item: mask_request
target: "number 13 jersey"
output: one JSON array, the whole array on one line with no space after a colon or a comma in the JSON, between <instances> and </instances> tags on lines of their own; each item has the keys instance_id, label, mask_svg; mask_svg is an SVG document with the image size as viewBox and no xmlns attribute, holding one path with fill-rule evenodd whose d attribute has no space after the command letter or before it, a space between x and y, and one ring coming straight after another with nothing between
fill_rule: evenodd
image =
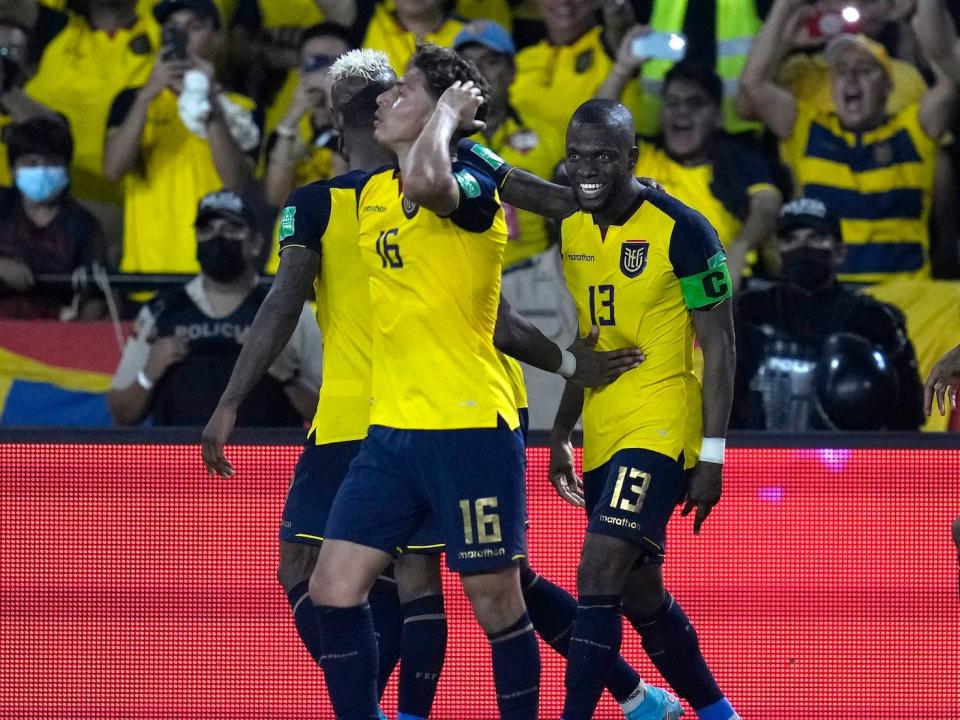
<instances>
[{"instance_id":1,"label":"number 13 jersey","mask_svg":"<svg viewBox=\"0 0 960 720\"><path fill-rule=\"evenodd\" d=\"M371 424L400 429L441 430L497 427L498 415L514 430L519 420L508 376L492 345L499 300L501 265L508 235L494 179L478 168L454 162L453 171L460 193L458 208L446 219L409 201L402 193L401 179L396 167L380 171L369 178L359 193L360 249L370 273L370 290L373 312L373 368Z\"/></svg>"},{"instance_id":2,"label":"number 13 jersey","mask_svg":"<svg viewBox=\"0 0 960 720\"><path fill-rule=\"evenodd\" d=\"M715 230L701 214L662 192L645 190L638 205L629 209L620 222L602 231L589 213L577 212L563 220L561 249L565 279L576 305L581 334L595 324L600 330L597 348L602 350L641 347L647 360L603 389L586 389L583 419L585 472L601 465L619 450L629 448L652 450L677 459L683 450L687 468L695 463L702 429L702 401L699 383L693 372L693 332L691 310L708 308L731 296L732 289L722 247Z\"/></svg>"}]
</instances>

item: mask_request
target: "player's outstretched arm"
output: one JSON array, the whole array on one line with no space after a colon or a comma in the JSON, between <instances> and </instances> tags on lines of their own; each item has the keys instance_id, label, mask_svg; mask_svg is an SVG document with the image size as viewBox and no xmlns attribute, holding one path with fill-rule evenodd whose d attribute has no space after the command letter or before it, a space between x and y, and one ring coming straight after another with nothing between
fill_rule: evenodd
<instances>
[{"instance_id":1,"label":"player's outstretched arm","mask_svg":"<svg viewBox=\"0 0 960 720\"><path fill-rule=\"evenodd\" d=\"M922 49L932 63L936 64L955 83L960 87L960 38L945 0L918 0L912 23L915 35L922 44Z\"/></svg>"},{"instance_id":2,"label":"player's outstretched arm","mask_svg":"<svg viewBox=\"0 0 960 720\"><path fill-rule=\"evenodd\" d=\"M205 427L202 437L202 457L208 472L224 477L231 477L235 472L224 454L224 447L234 427L238 407L261 379L276 360L294 333L314 279L319 271L320 257L315 251L292 245L284 251L274 283L256 315L225 390L214 413Z\"/></svg>"},{"instance_id":3,"label":"player's outstretched arm","mask_svg":"<svg viewBox=\"0 0 960 720\"><path fill-rule=\"evenodd\" d=\"M582 412L584 401L584 388L574 383L567 381L557 412L551 432L549 478L559 496L567 502L577 507L584 507L583 485L582 481L575 471L573 450L571 435Z\"/></svg>"},{"instance_id":4,"label":"player's outstretched arm","mask_svg":"<svg viewBox=\"0 0 960 720\"><path fill-rule=\"evenodd\" d=\"M494 335L494 345L502 352L522 362L547 372L558 373L580 385L590 387L601 387L611 383L624 373L642 363L645 357L639 347L600 352L593 349L599 336L599 328L594 326L586 337L576 339L567 352L544 335L535 325L513 311L507 300L501 295Z\"/></svg>"},{"instance_id":5,"label":"player's outstretched arm","mask_svg":"<svg viewBox=\"0 0 960 720\"><path fill-rule=\"evenodd\" d=\"M428 121L407 154L399 158L403 184L403 192L406 198L444 217L451 215L459 207L460 191L452 171L451 143L457 129L471 124L479 107L483 101L482 94L472 81L463 82L457 81L444 91Z\"/></svg>"},{"instance_id":6,"label":"player's outstretched arm","mask_svg":"<svg viewBox=\"0 0 960 720\"><path fill-rule=\"evenodd\" d=\"M732 303L727 301L709 310L693 310L694 329L702 350L704 359L703 380L703 435L705 439L700 459L691 478L682 515L686 516L695 508L694 534L699 534L701 527L714 506L719 502L722 492L723 440L726 436L734 391L734 377L736 358Z\"/></svg>"},{"instance_id":7,"label":"player's outstretched arm","mask_svg":"<svg viewBox=\"0 0 960 720\"><path fill-rule=\"evenodd\" d=\"M924 385L924 411L928 417L931 413L934 396L936 397L938 408L941 415L945 415L947 401L952 409L957 410L957 393L960 386L960 344L942 357L934 366Z\"/></svg>"}]
</instances>

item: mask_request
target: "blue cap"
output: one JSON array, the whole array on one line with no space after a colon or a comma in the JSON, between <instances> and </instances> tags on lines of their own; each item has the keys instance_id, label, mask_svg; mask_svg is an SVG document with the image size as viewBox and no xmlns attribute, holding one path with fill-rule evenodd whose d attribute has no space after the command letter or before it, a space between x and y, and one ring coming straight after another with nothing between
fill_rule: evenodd
<instances>
[{"instance_id":1,"label":"blue cap","mask_svg":"<svg viewBox=\"0 0 960 720\"><path fill-rule=\"evenodd\" d=\"M475 43L482 45L495 52L512 56L516 54L515 45L508 31L500 25L490 20L478 20L468 23L458 34L453 41L453 49L457 50L466 45Z\"/></svg>"}]
</instances>

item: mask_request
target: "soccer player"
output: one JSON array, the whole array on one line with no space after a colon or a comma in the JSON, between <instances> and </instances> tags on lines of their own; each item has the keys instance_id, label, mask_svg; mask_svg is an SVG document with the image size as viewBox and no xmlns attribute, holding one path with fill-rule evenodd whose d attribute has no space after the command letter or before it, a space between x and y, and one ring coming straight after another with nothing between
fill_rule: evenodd
<instances>
[{"instance_id":1,"label":"soccer player","mask_svg":"<svg viewBox=\"0 0 960 720\"><path fill-rule=\"evenodd\" d=\"M575 301L581 326L600 325L600 347L611 348L643 344L647 361L605 388L585 391L567 382L552 432L550 478L563 499L587 509L589 521L578 572L578 608L568 656L563 720L591 719L611 663L619 650L622 632L621 609L639 633L646 652L673 689L690 703L702 720L727 720L738 717L716 683L702 656L694 629L678 604L664 589L662 571L666 526L675 506L685 498L684 516L696 507L694 530L697 534L721 494L724 438L732 399L735 356L732 315L730 310L731 280L717 234L700 214L661 192L643 188L632 173L637 159L633 119L627 108L612 100L591 100L579 107L568 125L565 167L581 210L562 220L561 247L566 282ZM582 488L574 472L570 433L583 411L584 473ZM704 354L703 392L691 369L694 335Z\"/></svg>"},{"instance_id":2,"label":"soccer player","mask_svg":"<svg viewBox=\"0 0 960 720\"><path fill-rule=\"evenodd\" d=\"M315 286L318 303L318 320L324 332L324 383L309 439L297 467L285 505L281 530L278 578L288 597L298 632L311 655L319 662L320 644L313 604L307 598L307 581L316 561L331 503L369 424L371 352L368 274L358 255L356 188L367 171L393 162L394 158L372 137L376 97L397 80L382 53L367 50L349 52L332 67L331 107L343 134L343 148L352 172L333 180L311 184L295 192L284 212L280 229L282 257L276 281L253 325L229 384L203 435L203 457L208 470L226 477L234 473L222 450L234 426L236 409L280 351L291 332L290 318ZM378 688L381 693L397 661L403 625L404 643L430 654L429 622L403 623L404 616L412 617L435 602L440 590L423 583L422 558L409 552L398 566L400 593L411 600L409 607L398 608L397 588L388 576L376 581L370 597L379 644ZM593 353L590 340L577 342L571 348L570 357L502 303L499 310L495 343L541 369L557 371L563 364L575 380L590 385L605 384L643 359L637 350ZM408 694L401 679L401 701Z\"/></svg>"},{"instance_id":3,"label":"soccer player","mask_svg":"<svg viewBox=\"0 0 960 720\"><path fill-rule=\"evenodd\" d=\"M538 645L521 594L516 561L525 556L525 455L509 381L493 345L506 228L492 176L453 160L452 151L462 128L471 127L483 100L481 75L452 51L427 45L418 48L401 82L380 97L374 137L397 155L398 166L371 175L359 193L360 252L371 274L370 289L373 312L373 401L369 431L334 501L317 564L310 581L310 597L319 607L323 668L334 709L340 719L376 718L376 642L366 594L397 548L404 546L431 512L442 530L450 569L458 572L475 614L490 640L498 706L506 720L536 720L540 665Z\"/></svg>"}]
</instances>

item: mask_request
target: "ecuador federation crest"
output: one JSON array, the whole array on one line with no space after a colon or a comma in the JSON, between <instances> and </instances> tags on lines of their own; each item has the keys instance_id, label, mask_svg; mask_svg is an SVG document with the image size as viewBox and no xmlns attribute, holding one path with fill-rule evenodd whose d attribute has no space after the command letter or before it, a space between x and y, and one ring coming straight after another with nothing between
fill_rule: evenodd
<instances>
[{"instance_id":1,"label":"ecuador federation crest","mask_svg":"<svg viewBox=\"0 0 960 720\"><path fill-rule=\"evenodd\" d=\"M647 241L633 240L628 240L623 242L621 246L620 263L620 268L624 275L629 278L634 278L641 274L646 267L647 261L649 244Z\"/></svg>"}]
</instances>

